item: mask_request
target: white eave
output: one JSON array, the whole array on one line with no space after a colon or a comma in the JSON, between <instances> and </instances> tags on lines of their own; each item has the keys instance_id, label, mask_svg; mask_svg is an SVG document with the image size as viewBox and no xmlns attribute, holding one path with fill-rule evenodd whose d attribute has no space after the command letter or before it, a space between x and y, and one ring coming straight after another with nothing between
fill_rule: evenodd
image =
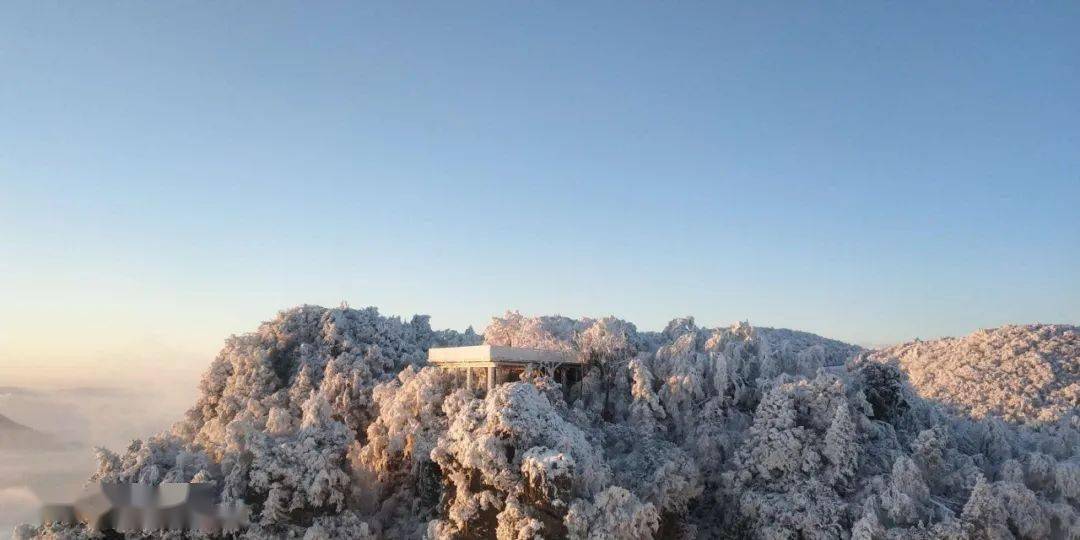
<instances>
[{"instance_id":1,"label":"white eave","mask_svg":"<svg viewBox=\"0 0 1080 540\"><path fill-rule=\"evenodd\" d=\"M523 366L531 364L579 364L577 357L570 352L550 350L486 345L476 346L435 348L429 349L428 356L429 362L435 365L443 367L474 367Z\"/></svg>"}]
</instances>

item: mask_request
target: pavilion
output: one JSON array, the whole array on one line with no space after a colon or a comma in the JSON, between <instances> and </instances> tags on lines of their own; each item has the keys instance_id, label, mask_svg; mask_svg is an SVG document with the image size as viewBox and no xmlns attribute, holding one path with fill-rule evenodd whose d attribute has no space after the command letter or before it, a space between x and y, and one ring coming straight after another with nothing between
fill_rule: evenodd
<instances>
[{"instance_id":1,"label":"pavilion","mask_svg":"<svg viewBox=\"0 0 1080 540\"><path fill-rule=\"evenodd\" d=\"M475 379L480 373L486 377L486 386L489 393L498 383L516 381L525 369L530 366L547 370L556 380L567 388L581 379L584 365L572 352L564 351L485 345L459 347L431 348L428 353L429 363L444 369L465 370L466 388L473 389ZM475 370L482 370L478 375Z\"/></svg>"}]
</instances>

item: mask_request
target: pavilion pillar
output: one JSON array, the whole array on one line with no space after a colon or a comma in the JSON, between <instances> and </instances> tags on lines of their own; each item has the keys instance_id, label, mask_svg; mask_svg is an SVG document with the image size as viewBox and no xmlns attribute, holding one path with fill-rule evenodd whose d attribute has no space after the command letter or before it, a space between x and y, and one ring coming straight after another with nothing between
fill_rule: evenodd
<instances>
[{"instance_id":1,"label":"pavilion pillar","mask_svg":"<svg viewBox=\"0 0 1080 540\"><path fill-rule=\"evenodd\" d=\"M487 368L488 372L488 391L490 392L494 390L496 383L497 369L493 366Z\"/></svg>"},{"instance_id":2,"label":"pavilion pillar","mask_svg":"<svg viewBox=\"0 0 1080 540\"><path fill-rule=\"evenodd\" d=\"M473 387L473 377L472 368L466 368L466 388L471 391Z\"/></svg>"}]
</instances>

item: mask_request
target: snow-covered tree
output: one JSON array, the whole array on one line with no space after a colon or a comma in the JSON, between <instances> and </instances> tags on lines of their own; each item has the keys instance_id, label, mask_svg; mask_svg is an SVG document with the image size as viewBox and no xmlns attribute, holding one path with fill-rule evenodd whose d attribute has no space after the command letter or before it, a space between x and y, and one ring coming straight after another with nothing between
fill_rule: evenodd
<instances>
[{"instance_id":1,"label":"snow-covered tree","mask_svg":"<svg viewBox=\"0 0 1080 540\"><path fill-rule=\"evenodd\" d=\"M576 540L639 540L652 538L659 528L659 518L655 507L649 503L643 503L632 493L620 487L613 486L596 495L592 501L580 499L573 503L565 519L568 538Z\"/></svg>"}]
</instances>

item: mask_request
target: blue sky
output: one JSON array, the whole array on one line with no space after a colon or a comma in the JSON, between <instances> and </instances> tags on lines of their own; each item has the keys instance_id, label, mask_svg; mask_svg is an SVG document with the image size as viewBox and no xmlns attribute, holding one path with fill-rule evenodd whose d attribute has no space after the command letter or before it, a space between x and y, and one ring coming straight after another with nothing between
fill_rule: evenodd
<instances>
[{"instance_id":1,"label":"blue sky","mask_svg":"<svg viewBox=\"0 0 1080 540\"><path fill-rule=\"evenodd\" d=\"M301 303L376 305L389 314L429 313L436 327L480 326L505 309L576 316L616 314L650 330L687 313L712 326L747 319L756 324L799 328L863 344L958 334L1007 322L1080 322L1080 3L615 3L397 3L391 4L14 2L0 8L0 362L57 365L120 357L209 357L227 334L250 330L282 308Z\"/></svg>"}]
</instances>

